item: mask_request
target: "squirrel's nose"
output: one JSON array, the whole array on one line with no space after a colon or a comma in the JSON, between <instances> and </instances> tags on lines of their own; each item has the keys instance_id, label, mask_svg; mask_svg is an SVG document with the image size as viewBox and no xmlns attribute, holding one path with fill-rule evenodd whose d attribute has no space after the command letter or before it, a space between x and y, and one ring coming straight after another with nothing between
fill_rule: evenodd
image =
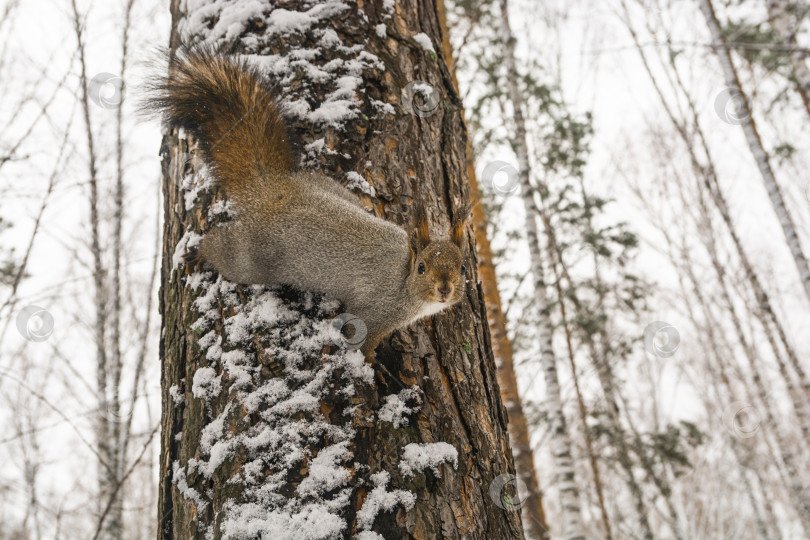
<instances>
[{"instance_id":1,"label":"squirrel's nose","mask_svg":"<svg viewBox=\"0 0 810 540\"><path fill-rule=\"evenodd\" d=\"M443 299L449 296L452 292L452 287L451 285L446 283L442 285L438 288L438 292L442 298Z\"/></svg>"}]
</instances>

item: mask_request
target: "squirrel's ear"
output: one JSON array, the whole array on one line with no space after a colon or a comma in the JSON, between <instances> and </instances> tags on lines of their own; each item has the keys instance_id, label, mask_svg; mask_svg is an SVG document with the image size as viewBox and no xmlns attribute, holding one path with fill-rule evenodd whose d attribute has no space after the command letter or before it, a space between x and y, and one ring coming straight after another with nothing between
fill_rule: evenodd
<instances>
[{"instance_id":1,"label":"squirrel's ear","mask_svg":"<svg viewBox=\"0 0 810 540\"><path fill-rule=\"evenodd\" d=\"M469 204L465 204L456 214L452 220L449 233L451 240L457 247L462 248L464 241L464 231L471 212L471 208Z\"/></svg>"},{"instance_id":2,"label":"squirrel's ear","mask_svg":"<svg viewBox=\"0 0 810 540\"><path fill-rule=\"evenodd\" d=\"M412 249L417 252L423 250L430 242L429 229L427 216L424 209L421 205L417 205L415 213L416 222L415 223L415 241Z\"/></svg>"},{"instance_id":3,"label":"squirrel's ear","mask_svg":"<svg viewBox=\"0 0 810 540\"><path fill-rule=\"evenodd\" d=\"M416 263L417 256L419 252L418 244L417 235L416 231L409 234L408 241L409 248L410 252L410 265L412 269Z\"/></svg>"}]
</instances>

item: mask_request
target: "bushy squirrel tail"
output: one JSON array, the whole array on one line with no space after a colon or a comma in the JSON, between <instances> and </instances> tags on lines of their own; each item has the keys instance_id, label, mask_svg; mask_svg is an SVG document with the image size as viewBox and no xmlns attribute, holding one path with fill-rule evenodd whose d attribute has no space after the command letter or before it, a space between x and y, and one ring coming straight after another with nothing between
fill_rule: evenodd
<instances>
[{"instance_id":1,"label":"bushy squirrel tail","mask_svg":"<svg viewBox=\"0 0 810 540\"><path fill-rule=\"evenodd\" d=\"M291 170L294 166L293 151L271 87L264 83L260 72L244 60L218 52L209 45L181 46L169 57L169 74L150 86L149 96L143 105L146 113L160 113L170 125L182 127L194 136L207 164L212 167L226 193L234 196L245 190L250 191L251 184L265 174Z\"/></svg>"}]
</instances>

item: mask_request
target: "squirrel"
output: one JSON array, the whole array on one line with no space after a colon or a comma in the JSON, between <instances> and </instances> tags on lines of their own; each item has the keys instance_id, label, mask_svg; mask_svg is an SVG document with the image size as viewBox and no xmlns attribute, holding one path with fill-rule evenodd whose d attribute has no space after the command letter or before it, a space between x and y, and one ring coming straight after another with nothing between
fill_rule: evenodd
<instances>
[{"instance_id":1,"label":"squirrel","mask_svg":"<svg viewBox=\"0 0 810 540\"><path fill-rule=\"evenodd\" d=\"M448 238L431 239L425 212L417 204L415 229L410 235L403 228L369 213L356 195L319 171L297 169L293 149L276 101L277 93L247 61L200 46L181 46L171 58L169 74L151 86L151 93L144 104L145 112L162 115L167 124L185 129L194 136L203 159L227 197L236 206L236 220L206 232L198 248L186 254L186 263L193 267L205 261L227 280L242 284L288 285L297 289L323 293L341 302L349 313L363 321L367 332L361 349L368 358L383 338L423 317L430 316L457 303L465 292L466 268L462 253L466 213L461 211L451 224Z\"/></svg>"}]
</instances>

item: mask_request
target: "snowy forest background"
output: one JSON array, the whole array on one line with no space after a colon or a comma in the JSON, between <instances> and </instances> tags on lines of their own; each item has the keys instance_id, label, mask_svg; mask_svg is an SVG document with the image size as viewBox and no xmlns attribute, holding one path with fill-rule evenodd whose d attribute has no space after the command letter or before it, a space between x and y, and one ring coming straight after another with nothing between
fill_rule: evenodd
<instances>
[{"instance_id":1,"label":"snowy forest background","mask_svg":"<svg viewBox=\"0 0 810 540\"><path fill-rule=\"evenodd\" d=\"M810 94L808 4L783 0L638 0L508 1L518 78L510 78L501 2L450 0L446 4L460 92L463 96L523 408L529 425L536 472L551 538L564 537L563 520L580 518L587 538L810 538L810 270L804 257L810 247ZM156 533L158 437L160 410L157 296L161 225L159 127L136 116L137 99L158 47L168 44L169 7L155 0L0 0L0 427L0 538L153 538ZM562 441L548 428L556 401L564 412L574 471L573 482L561 482L555 456ZM549 387L542 371L542 301L548 302L559 388ZM105 481L124 498L119 525L100 527ZM522 139L514 115L516 93L521 99L526 133ZM529 197L517 176L521 167L531 171ZM560 500L575 492L578 508L564 508ZM536 253L542 256L542 280L533 272ZM539 233L527 234L527 210Z\"/></svg>"}]
</instances>

